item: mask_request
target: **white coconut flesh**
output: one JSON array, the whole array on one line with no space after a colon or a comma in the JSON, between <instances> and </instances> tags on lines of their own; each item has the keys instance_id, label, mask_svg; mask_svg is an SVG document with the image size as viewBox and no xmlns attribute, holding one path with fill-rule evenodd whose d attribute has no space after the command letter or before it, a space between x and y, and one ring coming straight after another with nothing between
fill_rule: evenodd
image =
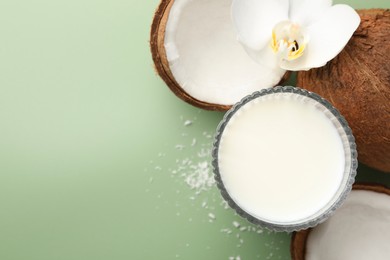
<instances>
[{"instance_id":1,"label":"white coconut flesh","mask_svg":"<svg viewBox=\"0 0 390 260\"><path fill-rule=\"evenodd\" d=\"M334 215L324 223L313 229L310 233L306 247L306 260L365 260L369 259L382 260L390 260L390 196L385 194L369 191L353 190L342 207L338 209Z\"/></svg>"},{"instance_id":2,"label":"white coconut flesh","mask_svg":"<svg viewBox=\"0 0 390 260\"><path fill-rule=\"evenodd\" d=\"M242 46L237 40L237 36L231 18L231 0L175 0L169 14L165 34L165 49L171 72L178 84L190 95L199 100L214 104L231 105L257 90L274 86L281 80L285 71L278 69L270 69L258 64L251 59Z\"/></svg>"}]
</instances>

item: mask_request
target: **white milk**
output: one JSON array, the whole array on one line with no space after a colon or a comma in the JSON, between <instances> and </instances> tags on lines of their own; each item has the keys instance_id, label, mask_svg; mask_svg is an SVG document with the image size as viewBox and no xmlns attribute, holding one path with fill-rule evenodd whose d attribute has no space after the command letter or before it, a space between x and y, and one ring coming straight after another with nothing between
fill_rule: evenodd
<instances>
[{"instance_id":1,"label":"white milk","mask_svg":"<svg viewBox=\"0 0 390 260\"><path fill-rule=\"evenodd\" d=\"M343 180L346 154L344 150L343 141L338 131L344 131L336 119L323 105L309 98L296 94L285 93L267 95L251 101L242 107L233 116L225 128L221 138L218 160L220 174L225 187L230 196L239 207L256 218L273 223L298 223L324 211L333 202Z\"/></svg>"}]
</instances>

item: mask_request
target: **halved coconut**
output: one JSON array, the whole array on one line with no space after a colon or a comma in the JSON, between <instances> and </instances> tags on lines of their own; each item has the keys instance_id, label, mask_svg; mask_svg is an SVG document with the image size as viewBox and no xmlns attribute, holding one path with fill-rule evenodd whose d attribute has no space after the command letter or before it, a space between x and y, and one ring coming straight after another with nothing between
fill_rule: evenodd
<instances>
[{"instance_id":1,"label":"halved coconut","mask_svg":"<svg viewBox=\"0 0 390 260\"><path fill-rule=\"evenodd\" d=\"M322 224L314 228L294 233L291 242L291 255L293 260L309 260L313 259L320 260L324 259L341 260L348 260L371 259L380 260L389 259L390 253L390 247L387 245L390 240L390 189L380 185L368 184L355 184L353 190L343 205L332 217Z\"/></svg>"},{"instance_id":2,"label":"halved coconut","mask_svg":"<svg viewBox=\"0 0 390 260\"><path fill-rule=\"evenodd\" d=\"M174 93L183 100L198 107L211 110L226 110L245 96L259 90L277 85L282 79L285 74L284 70L273 70L260 65L252 60L238 41L231 17L230 11L232 0L162 0L155 14L152 26L150 43L153 59L158 73Z\"/></svg>"}]
</instances>

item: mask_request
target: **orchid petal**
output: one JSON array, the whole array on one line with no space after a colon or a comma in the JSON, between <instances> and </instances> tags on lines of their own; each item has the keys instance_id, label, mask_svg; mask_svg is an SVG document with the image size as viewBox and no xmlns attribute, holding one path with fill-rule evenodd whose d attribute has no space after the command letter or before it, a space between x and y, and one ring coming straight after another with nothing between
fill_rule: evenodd
<instances>
[{"instance_id":1,"label":"orchid petal","mask_svg":"<svg viewBox=\"0 0 390 260\"><path fill-rule=\"evenodd\" d=\"M289 9L289 16L290 20L302 26L307 26L311 24L320 19L325 12L332 6L332 0L290 0Z\"/></svg>"},{"instance_id":2,"label":"orchid petal","mask_svg":"<svg viewBox=\"0 0 390 260\"><path fill-rule=\"evenodd\" d=\"M346 5L334 5L325 13L319 21L306 28L309 36L310 37L304 53L300 58L290 61L282 60L281 67L287 70L295 71L302 70L307 70L314 68L321 67L340 53L347 43L359 25L361 19L354 9Z\"/></svg>"},{"instance_id":3,"label":"orchid petal","mask_svg":"<svg viewBox=\"0 0 390 260\"><path fill-rule=\"evenodd\" d=\"M280 69L280 57L274 53L271 47L267 45L262 49L260 50L254 50L249 48L245 48L245 49L247 53L250 57L253 60L258 63L258 64L273 70Z\"/></svg>"},{"instance_id":4,"label":"orchid petal","mask_svg":"<svg viewBox=\"0 0 390 260\"><path fill-rule=\"evenodd\" d=\"M269 43L272 33L273 26L279 22L288 19L289 0L273 0L269 1L253 0L233 0L232 7L232 18L238 34L238 40L244 45L254 50L259 50Z\"/></svg>"}]
</instances>

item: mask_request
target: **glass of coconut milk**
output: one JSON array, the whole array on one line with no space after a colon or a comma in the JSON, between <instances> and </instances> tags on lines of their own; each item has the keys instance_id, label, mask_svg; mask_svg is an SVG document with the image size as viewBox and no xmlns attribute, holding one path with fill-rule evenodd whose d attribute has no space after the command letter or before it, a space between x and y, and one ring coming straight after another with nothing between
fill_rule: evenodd
<instances>
[{"instance_id":1,"label":"glass of coconut milk","mask_svg":"<svg viewBox=\"0 0 390 260\"><path fill-rule=\"evenodd\" d=\"M355 178L357 166L357 156L355 140L346 121L330 103L314 93L299 88L279 87L266 89L246 97L227 112L222 121L218 127L213 149L213 167L218 186L224 198L237 213L252 222L276 231L294 231L314 226L324 221L340 206L350 191Z\"/></svg>"}]
</instances>

